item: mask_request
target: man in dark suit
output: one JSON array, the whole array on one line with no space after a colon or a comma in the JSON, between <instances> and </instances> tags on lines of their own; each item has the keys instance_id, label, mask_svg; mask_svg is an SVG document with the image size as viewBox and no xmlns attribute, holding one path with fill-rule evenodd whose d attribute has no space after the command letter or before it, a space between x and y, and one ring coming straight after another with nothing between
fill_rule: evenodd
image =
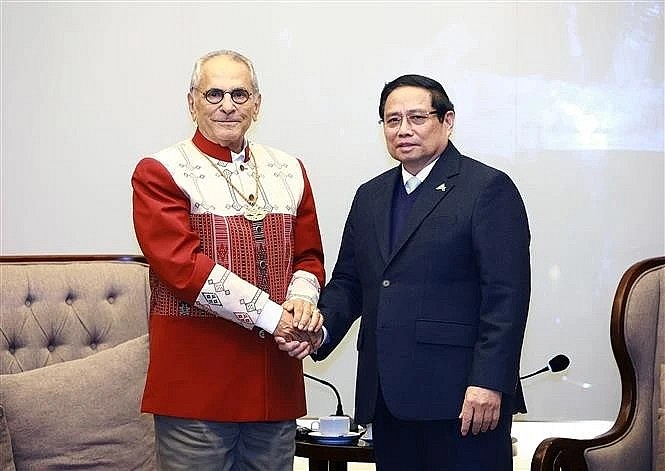
<instances>
[{"instance_id":1,"label":"man in dark suit","mask_svg":"<svg viewBox=\"0 0 665 471\"><path fill-rule=\"evenodd\" d=\"M324 289L318 305L325 316L326 338L312 358L324 359L344 337L354 320L362 317L357 345L358 353L355 413L357 423L372 423L376 461L378 470L512 470L511 420L530 293L529 231L525 208L517 188L506 174L461 154L449 140L454 124L454 108L442 86L433 79L417 75L404 75L385 85L381 95L379 110L389 154L402 164L361 185L356 194L345 225L340 251L332 277ZM297 347L282 342L281 348L297 352Z\"/></svg>"}]
</instances>

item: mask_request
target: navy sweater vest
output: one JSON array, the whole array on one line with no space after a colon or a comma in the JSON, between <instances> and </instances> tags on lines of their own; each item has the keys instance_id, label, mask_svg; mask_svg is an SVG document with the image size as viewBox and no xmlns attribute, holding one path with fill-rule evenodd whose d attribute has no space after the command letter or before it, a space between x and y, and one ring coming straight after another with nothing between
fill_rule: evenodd
<instances>
[{"instance_id":1,"label":"navy sweater vest","mask_svg":"<svg viewBox=\"0 0 665 471\"><path fill-rule=\"evenodd\" d=\"M409 194L407 194L402 179L398 177L393 193L391 213L391 221L390 246L392 251L396 242L401 232L410 212L423 185L421 184L413 191Z\"/></svg>"}]
</instances>

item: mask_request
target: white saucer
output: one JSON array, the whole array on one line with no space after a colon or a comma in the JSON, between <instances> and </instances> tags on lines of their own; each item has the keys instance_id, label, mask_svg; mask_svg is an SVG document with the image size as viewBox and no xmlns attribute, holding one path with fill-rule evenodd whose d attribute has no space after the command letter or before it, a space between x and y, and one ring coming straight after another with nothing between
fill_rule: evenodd
<instances>
[{"instance_id":1,"label":"white saucer","mask_svg":"<svg viewBox=\"0 0 665 471\"><path fill-rule=\"evenodd\" d=\"M344 435L336 436L323 435L317 431L313 431L308 434L308 437L314 441L321 444L338 445L343 445L350 444L356 441L361 434L360 432L348 432Z\"/></svg>"}]
</instances>

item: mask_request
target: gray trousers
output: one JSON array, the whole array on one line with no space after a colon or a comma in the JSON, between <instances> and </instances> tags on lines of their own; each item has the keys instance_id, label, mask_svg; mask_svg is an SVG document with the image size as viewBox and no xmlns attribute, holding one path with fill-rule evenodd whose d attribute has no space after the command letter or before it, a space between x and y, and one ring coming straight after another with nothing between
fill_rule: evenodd
<instances>
[{"instance_id":1,"label":"gray trousers","mask_svg":"<svg viewBox=\"0 0 665 471\"><path fill-rule=\"evenodd\" d=\"M296 421L231 423L193 420L154 415L157 454L160 470L167 471L195 470L200 471L293 471L294 462Z\"/></svg>"}]
</instances>

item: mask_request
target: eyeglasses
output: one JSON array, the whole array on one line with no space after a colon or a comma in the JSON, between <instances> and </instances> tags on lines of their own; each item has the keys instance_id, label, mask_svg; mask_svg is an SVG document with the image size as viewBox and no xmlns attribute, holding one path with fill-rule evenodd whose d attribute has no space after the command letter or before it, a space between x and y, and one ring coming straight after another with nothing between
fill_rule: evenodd
<instances>
[{"instance_id":1,"label":"eyeglasses","mask_svg":"<svg viewBox=\"0 0 665 471\"><path fill-rule=\"evenodd\" d=\"M379 120L379 124L382 124L386 127L392 129L396 129L400 127L405 117L407 121L411 126L419 126L424 124L429 118L438 113L437 111L431 111L429 112L416 112L410 113L406 115L393 115L385 120Z\"/></svg>"},{"instance_id":2,"label":"eyeglasses","mask_svg":"<svg viewBox=\"0 0 665 471\"><path fill-rule=\"evenodd\" d=\"M191 87L201 93L209 104L219 104L227 93L230 95L232 101L237 104L245 104L253 94L242 88L238 88L227 91L216 88L211 88L204 92L200 89L196 87Z\"/></svg>"}]
</instances>

